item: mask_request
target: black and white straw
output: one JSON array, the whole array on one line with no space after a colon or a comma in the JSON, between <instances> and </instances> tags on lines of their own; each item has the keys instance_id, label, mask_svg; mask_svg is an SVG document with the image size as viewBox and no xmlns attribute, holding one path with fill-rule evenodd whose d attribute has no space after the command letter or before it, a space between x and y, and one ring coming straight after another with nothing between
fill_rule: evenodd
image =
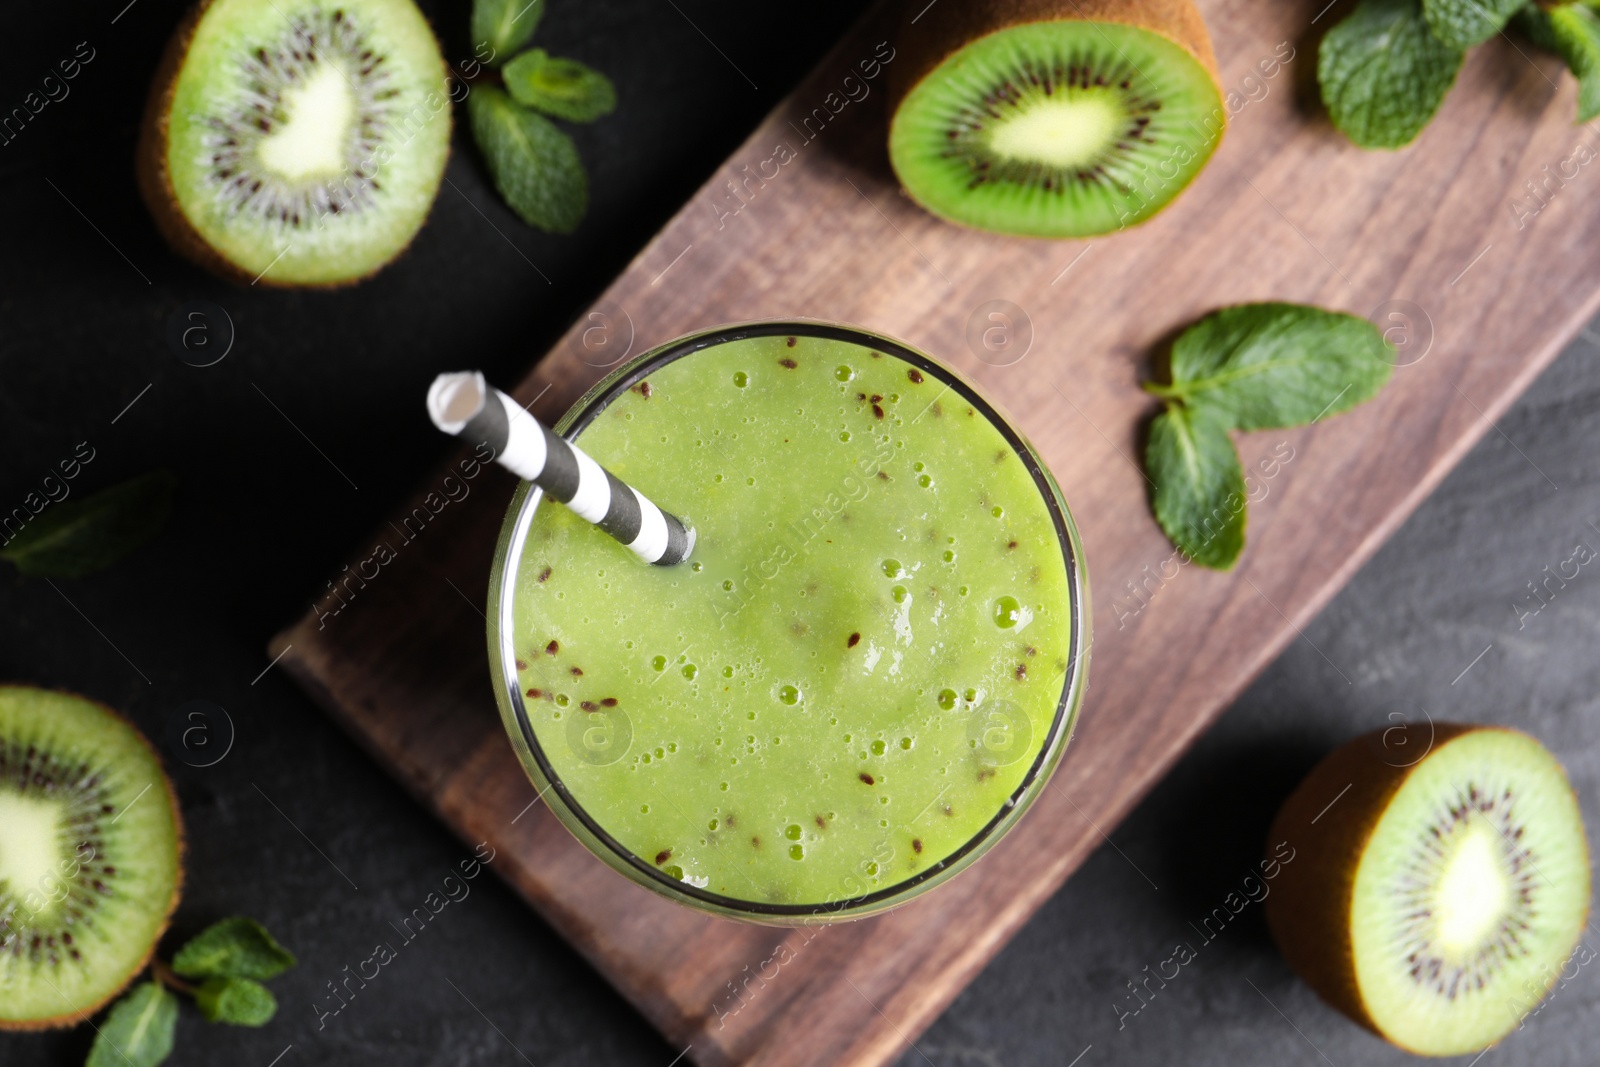
<instances>
[{"instance_id":1,"label":"black and white straw","mask_svg":"<svg viewBox=\"0 0 1600 1067\"><path fill-rule=\"evenodd\" d=\"M493 450L496 461L523 479L539 485L545 493L623 543L648 563L665 566L677 564L690 557L696 532L607 471L577 447L554 433L507 395L489 386L480 371L440 374L430 386L427 409L437 428L475 444L485 444Z\"/></svg>"}]
</instances>

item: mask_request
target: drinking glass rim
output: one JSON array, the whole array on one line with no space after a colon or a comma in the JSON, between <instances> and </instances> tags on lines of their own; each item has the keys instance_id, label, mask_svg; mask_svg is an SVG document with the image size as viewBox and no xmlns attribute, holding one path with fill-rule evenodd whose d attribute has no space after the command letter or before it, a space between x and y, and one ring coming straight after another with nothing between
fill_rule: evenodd
<instances>
[{"instance_id":1,"label":"drinking glass rim","mask_svg":"<svg viewBox=\"0 0 1600 1067\"><path fill-rule=\"evenodd\" d=\"M802 336L841 341L886 353L934 376L981 412L1023 462L1050 515L1066 570L1071 653L1051 723L1033 763L993 816L952 853L909 878L867 894L823 903L779 904L726 896L671 877L619 842L578 801L547 758L528 715L515 665L514 632L515 588L527 537L544 494L539 487L523 481L510 503L496 548L490 582L489 645L498 701L524 740L518 754L531 756L548 789L560 794L560 806L552 808L570 831L569 814L609 855L598 857L653 890L681 903L685 897L705 911L757 922L794 923L842 912L854 917L885 909L960 871L1001 837L1028 807L1061 758L1080 709L1087 667L1086 578L1078 532L1052 474L1009 416L952 367L896 339L856 326L822 320L792 319L737 322L690 333L649 350L621 364L580 396L554 426L555 432L571 440L642 379L673 362L708 348L755 337Z\"/></svg>"}]
</instances>

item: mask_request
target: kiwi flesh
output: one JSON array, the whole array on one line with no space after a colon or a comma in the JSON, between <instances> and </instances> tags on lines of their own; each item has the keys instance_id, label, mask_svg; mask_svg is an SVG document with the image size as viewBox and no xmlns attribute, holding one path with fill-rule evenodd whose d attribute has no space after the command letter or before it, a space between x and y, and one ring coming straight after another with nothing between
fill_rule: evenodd
<instances>
[{"instance_id":1,"label":"kiwi flesh","mask_svg":"<svg viewBox=\"0 0 1600 1067\"><path fill-rule=\"evenodd\" d=\"M1268 841L1288 843L1294 850L1265 902L1267 922L1286 960L1326 1001L1397 1046L1421 1055L1447 1056L1477 1052L1499 1042L1536 1008L1567 963L1586 925L1590 890L1588 849L1579 806L1560 764L1536 739L1505 728L1426 723L1394 727L1358 738L1324 759L1289 797L1277 817Z\"/></svg>"},{"instance_id":2,"label":"kiwi flesh","mask_svg":"<svg viewBox=\"0 0 1600 1067\"><path fill-rule=\"evenodd\" d=\"M1224 131L1226 115L1209 37L1193 0L970 0L931 6L901 28L905 59L891 68L896 102L889 134L889 156L896 174L908 194L930 212L959 224L1003 234L1056 238L1100 235L1141 223L1172 201L1205 166Z\"/></svg>"},{"instance_id":3,"label":"kiwi flesh","mask_svg":"<svg viewBox=\"0 0 1600 1067\"><path fill-rule=\"evenodd\" d=\"M153 83L141 132L137 166L141 193L165 237L179 252L216 272L254 285L335 287L373 274L403 251L423 224L440 186L449 146L452 113L443 58L428 24L411 0L207 0L194 10L174 35Z\"/></svg>"},{"instance_id":4,"label":"kiwi flesh","mask_svg":"<svg viewBox=\"0 0 1600 1067\"><path fill-rule=\"evenodd\" d=\"M109 708L74 694L0 685L0 1030L29 1030L77 1024L117 994L144 968L178 900L182 879L183 832L174 794L154 751L135 728Z\"/></svg>"}]
</instances>

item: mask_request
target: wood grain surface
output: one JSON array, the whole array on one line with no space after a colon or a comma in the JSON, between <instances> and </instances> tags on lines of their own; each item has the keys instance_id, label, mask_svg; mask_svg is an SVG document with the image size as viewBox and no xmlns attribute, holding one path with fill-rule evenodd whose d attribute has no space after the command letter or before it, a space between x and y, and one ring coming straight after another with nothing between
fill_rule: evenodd
<instances>
[{"instance_id":1,"label":"wood grain surface","mask_svg":"<svg viewBox=\"0 0 1600 1067\"><path fill-rule=\"evenodd\" d=\"M1234 116L1215 160L1176 205L1140 229L1092 242L1033 242L958 230L920 212L899 193L885 161L883 104L898 32L881 11L871 14L714 175L516 390L552 421L620 356L722 321L799 316L845 320L897 336L957 366L1013 413L1054 471L1084 533L1095 622L1091 687L1077 734L1053 783L1012 835L963 876L891 915L844 926L787 932L705 918L639 890L586 853L549 813L521 772L496 716L485 655L483 610L491 549L513 484L500 472L485 474L408 542L386 524L351 552L352 563L386 539L399 553L336 617L311 614L275 639L270 651L386 766L468 842L492 841L500 872L696 1063L880 1064L896 1058L1117 823L1216 715L1333 595L1594 311L1600 279L1600 215L1583 207L1600 171L1569 162L1594 131L1574 127L1575 87L1555 60L1503 39L1474 51L1436 122L1409 150L1365 153L1343 142L1314 105L1315 16L1322 5L1210 0L1204 6ZM1139 389L1164 339L1220 304L1263 299L1297 300L1372 315L1394 331L1405 363L1377 400L1317 427L1240 437L1246 467L1280 456L1271 478L1257 472L1245 556L1228 575L1180 565L1151 517L1138 459L1154 402ZM1010 349L969 344L969 325L997 300L1014 307Z\"/></svg>"}]
</instances>

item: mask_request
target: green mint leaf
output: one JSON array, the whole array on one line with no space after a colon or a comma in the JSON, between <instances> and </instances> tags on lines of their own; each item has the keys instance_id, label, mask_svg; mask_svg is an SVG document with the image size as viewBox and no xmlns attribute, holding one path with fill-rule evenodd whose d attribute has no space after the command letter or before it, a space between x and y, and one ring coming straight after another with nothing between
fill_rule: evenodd
<instances>
[{"instance_id":1,"label":"green mint leaf","mask_svg":"<svg viewBox=\"0 0 1600 1067\"><path fill-rule=\"evenodd\" d=\"M1547 11L1536 3L1530 2L1520 9L1516 16L1517 25L1536 45L1549 51L1560 52L1560 47L1556 39Z\"/></svg>"},{"instance_id":2,"label":"green mint leaf","mask_svg":"<svg viewBox=\"0 0 1600 1067\"><path fill-rule=\"evenodd\" d=\"M165 1061L172 1051L179 1006L176 997L155 982L144 982L136 986L113 1006L107 1017L100 1025L86 1062L86 1067L155 1067Z\"/></svg>"},{"instance_id":3,"label":"green mint leaf","mask_svg":"<svg viewBox=\"0 0 1600 1067\"><path fill-rule=\"evenodd\" d=\"M1438 40L1453 48L1465 49L1480 43L1498 34L1527 0L1421 0L1428 27Z\"/></svg>"},{"instance_id":4,"label":"green mint leaf","mask_svg":"<svg viewBox=\"0 0 1600 1067\"><path fill-rule=\"evenodd\" d=\"M1554 48L1563 58L1579 82L1578 121L1585 124L1600 114L1600 17L1588 6L1578 3L1566 3L1542 13L1548 22L1550 38ZM1536 11L1540 10L1536 6L1530 5Z\"/></svg>"},{"instance_id":5,"label":"green mint leaf","mask_svg":"<svg viewBox=\"0 0 1600 1067\"><path fill-rule=\"evenodd\" d=\"M24 575L48 577L76 578L107 568L152 538L166 522L178 479L169 471L159 469L81 499L49 504L0 549L0 557L16 565Z\"/></svg>"},{"instance_id":6,"label":"green mint leaf","mask_svg":"<svg viewBox=\"0 0 1600 1067\"><path fill-rule=\"evenodd\" d=\"M1328 32L1319 48L1318 73L1322 99L1335 126L1354 143L1364 148L1396 148L1411 142L1430 121L1453 84L1464 57L1464 50L1441 43L1429 30L1417 0L1363 0L1353 12Z\"/></svg>"},{"instance_id":7,"label":"green mint leaf","mask_svg":"<svg viewBox=\"0 0 1600 1067\"><path fill-rule=\"evenodd\" d=\"M1246 494L1243 471L1223 417L1216 412L1169 402L1167 410L1153 421L1146 450L1146 468L1153 485L1152 502L1156 519L1177 548L1195 562L1212 569L1225 570L1232 568L1244 546L1246 521Z\"/></svg>"},{"instance_id":8,"label":"green mint leaf","mask_svg":"<svg viewBox=\"0 0 1600 1067\"><path fill-rule=\"evenodd\" d=\"M1222 308L1185 330L1174 343L1171 356L1172 384L1146 386L1152 393L1215 412L1229 427L1244 430L1302 425L1356 406L1375 395L1391 377L1395 352L1373 323L1353 315L1286 303L1259 303Z\"/></svg>"},{"instance_id":9,"label":"green mint leaf","mask_svg":"<svg viewBox=\"0 0 1600 1067\"><path fill-rule=\"evenodd\" d=\"M185 978L227 978L270 979L295 966L296 958L273 939L261 924L249 918L233 917L217 922L183 945L172 961L173 972Z\"/></svg>"},{"instance_id":10,"label":"green mint leaf","mask_svg":"<svg viewBox=\"0 0 1600 1067\"><path fill-rule=\"evenodd\" d=\"M245 978L216 977L207 979L196 992L195 1001L206 1020L239 1026L262 1027L273 1018L277 1010L277 1002L270 990L259 982Z\"/></svg>"},{"instance_id":11,"label":"green mint leaf","mask_svg":"<svg viewBox=\"0 0 1600 1067\"><path fill-rule=\"evenodd\" d=\"M500 65L530 39L544 12L546 0L474 0L471 21L472 44L479 58L491 67ZM490 50L487 58L482 54L485 48Z\"/></svg>"},{"instance_id":12,"label":"green mint leaf","mask_svg":"<svg viewBox=\"0 0 1600 1067\"><path fill-rule=\"evenodd\" d=\"M533 226L555 233L571 233L580 224L588 205L587 179L572 140L543 116L519 107L502 90L486 86L475 88L468 98L472 129L499 192L518 215Z\"/></svg>"},{"instance_id":13,"label":"green mint leaf","mask_svg":"<svg viewBox=\"0 0 1600 1067\"><path fill-rule=\"evenodd\" d=\"M519 103L554 117L576 122L590 122L613 111L616 104L616 93L611 81L604 75L575 60L549 56L543 49L532 49L508 63L502 72L507 91Z\"/></svg>"}]
</instances>

